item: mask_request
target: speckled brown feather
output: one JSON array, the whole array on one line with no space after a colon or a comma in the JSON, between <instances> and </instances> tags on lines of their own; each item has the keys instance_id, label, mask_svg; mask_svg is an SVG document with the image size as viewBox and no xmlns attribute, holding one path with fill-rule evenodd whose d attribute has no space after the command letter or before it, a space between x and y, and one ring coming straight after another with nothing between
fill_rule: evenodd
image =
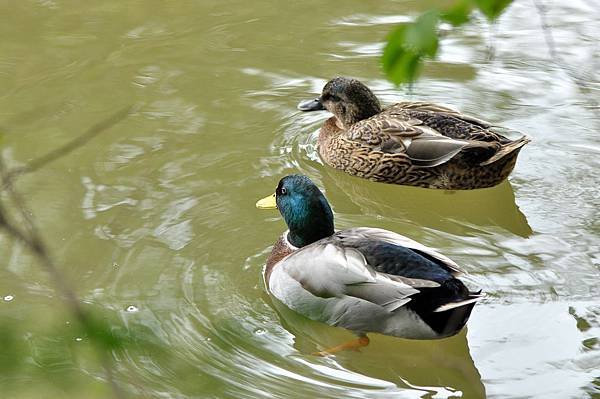
<instances>
[{"instance_id":1,"label":"speckled brown feather","mask_svg":"<svg viewBox=\"0 0 600 399\"><path fill-rule=\"evenodd\" d=\"M494 186L506 179L514 167L519 150L530 140L525 137L512 141L492 130L492 125L486 122L438 105L422 102L400 102L371 117L357 122L345 130L340 128L336 117L329 118L321 128L318 140L319 153L326 164L353 175L380 182L444 189L474 189ZM407 153L407 147L414 138L429 136L434 138L439 135L465 142L465 147L440 164L429 166L418 165ZM486 165L486 160L494 161Z\"/></svg>"}]
</instances>

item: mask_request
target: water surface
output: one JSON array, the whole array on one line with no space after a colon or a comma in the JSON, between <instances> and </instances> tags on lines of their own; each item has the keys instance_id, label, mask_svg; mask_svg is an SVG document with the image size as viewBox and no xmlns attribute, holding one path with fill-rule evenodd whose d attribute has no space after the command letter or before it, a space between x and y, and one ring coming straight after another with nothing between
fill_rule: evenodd
<instances>
[{"instance_id":1,"label":"water surface","mask_svg":"<svg viewBox=\"0 0 600 399\"><path fill-rule=\"evenodd\" d=\"M228 1L216 2L105 1L98 3L50 0L1 3L0 80L0 123L3 157L10 166L19 166L81 134L88 127L125 106L135 106L131 116L75 152L18 181L17 187L26 199L54 256L86 306L107 319L116 330L148 339L159 346L132 345L110 354L114 377L129 397L192 398L411 398L490 397L597 398L600 394L600 288L600 177L599 47L600 15L594 1L549 2L546 17L560 59L552 59L534 2L515 1L493 29L480 17L460 30L445 26L441 52L414 86L395 88L382 75L378 60L385 36L397 23L408 21L437 2L346 1L285 3ZM305 173L323 188L334 209L337 227L372 226L394 230L442 251L464 267L468 286L486 291L488 298L475 308L467 330L447 340L420 342L373 335L370 347L327 359L310 355L351 337L349 332L312 322L275 305L266 294L260 274L271 245L285 227L278 214L255 210L255 200L271 193L281 176L292 173ZM337 75L355 76L368 84L385 103L408 99L438 102L530 134L534 141L523 150L510 180L494 188L467 192L444 192L371 183L325 167L314 153L315 134L326 113L300 114L295 107L299 100L315 96L328 79ZM1 356L0 391L13 398L106 397L111 393L88 337L78 334L49 278L22 245L0 236L0 319L10 338Z\"/></svg>"}]
</instances>

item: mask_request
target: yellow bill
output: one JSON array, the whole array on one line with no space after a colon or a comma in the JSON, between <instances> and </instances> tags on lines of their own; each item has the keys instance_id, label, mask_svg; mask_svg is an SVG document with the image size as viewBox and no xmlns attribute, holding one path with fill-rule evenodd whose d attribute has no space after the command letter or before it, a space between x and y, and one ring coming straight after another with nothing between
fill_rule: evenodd
<instances>
[{"instance_id":1,"label":"yellow bill","mask_svg":"<svg viewBox=\"0 0 600 399\"><path fill-rule=\"evenodd\" d=\"M272 195L266 197L260 200L256 203L256 207L260 209L277 209L276 199L276 195L272 193Z\"/></svg>"}]
</instances>

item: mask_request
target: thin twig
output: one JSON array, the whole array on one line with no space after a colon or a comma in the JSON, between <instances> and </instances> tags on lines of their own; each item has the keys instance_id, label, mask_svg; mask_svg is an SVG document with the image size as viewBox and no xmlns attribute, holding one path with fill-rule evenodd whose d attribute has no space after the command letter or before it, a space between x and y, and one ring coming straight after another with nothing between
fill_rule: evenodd
<instances>
[{"instance_id":1,"label":"thin twig","mask_svg":"<svg viewBox=\"0 0 600 399\"><path fill-rule=\"evenodd\" d=\"M23 231L17 227L15 223L11 221L3 203L0 201L0 227L3 227L9 234L23 243L42 261L42 265L49 273L58 289L65 294L67 303L72 310L79 317L83 314L75 295L68 285L60 272L54 266L50 258L46 247L25 205L24 201L21 197L15 190L11 182L6 180L7 172L4 166L3 160L0 156L0 175L7 187L7 191L19 214L27 223L27 231Z\"/></svg>"},{"instance_id":2,"label":"thin twig","mask_svg":"<svg viewBox=\"0 0 600 399\"><path fill-rule=\"evenodd\" d=\"M38 258L42 266L50 276L57 290L63 294L64 302L82 326L90 326L91 322L88 315L81 306L77 296L66 281L65 277L52 261L45 243L39 234L35 225L25 209L24 203L9 181L7 182L7 190L13 198L12 199L23 218L28 220L29 230L27 233L18 228L15 223L11 222L3 203L0 201L0 228L3 228L8 234L22 243ZM120 399L125 398L124 394L114 380L108 359L103 351L98 351L99 356L109 384L115 398ZM3 162L0 161L0 172L4 177L6 172L3 166Z\"/></svg>"},{"instance_id":3,"label":"thin twig","mask_svg":"<svg viewBox=\"0 0 600 399\"><path fill-rule=\"evenodd\" d=\"M488 25L488 36L487 61L494 61L496 54L496 37L498 24L497 20L492 20Z\"/></svg>"},{"instance_id":4,"label":"thin twig","mask_svg":"<svg viewBox=\"0 0 600 399\"><path fill-rule=\"evenodd\" d=\"M538 0L533 0L535 6L539 15L541 23L542 29L548 50L551 57L555 59L562 60L560 56L557 54L556 49L554 38L549 24L547 20L547 9L545 4Z\"/></svg>"},{"instance_id":5,"label":"thin twig","mask_svg":"<svg viewBox=\"0 0 600 399\"><path fill-rule=\"evenodd\" d=\"M2 186L2 190L6 190L7 186L13 182L16 178L23 174L33 172L50 163L66 155L84 145L89 141L104 131L110 128L122 120L129 115L133 107L127 106L114 114L89 128L86 132L56 149L42 156L31 161L22 167L18 167L8 171Z\"/></svg>"},{"instance_id":6,"label":"thin twig","mask_svg":"<svg viewBox=\"0 0 600 399\"><path fill-rule=\"evenodd\" d=\"M23 167L8 171L0 155L0 176L2 180L2 187L10 198L18 212L21 219L25 221L25 229L18 228L16 223L12 221L4 205L0 199L0 229L4 229L10 236L24 244L39 260L42 266L50 276L53 283L57 290L63 294L63 300L70 311L76 318L82 327L88 327L92 325L89 315L84 311L74 290L70 287L61 271L56 266L50 257L48 249L33 220L24 200L18 192L14 189L13 182L15 178L22 174L34 171L55 160L64 156L83 145L103 131L115 125L129 114L131 107L127 107L95 125L82 135L59 148L31 162ZM110 362L105 352L96 347L99 358L114 396L118 399L123 399L125 395L114 379Z\"/></svg>"},{"instance_id":7,"label":"thin twig","mask_svg":"<svg viewBox=\"0 0 600 399\"><path fill-rule=\"evenodd\" d=\"M0 202L0 227L6 230L9 235L23 243L28 249L38 257L41 262L42 267L48 272L54 284L60 292L64 294L66 304L77 317L79 321L85 324L88 320L80 305L74 292L67 283L61 272L56 268L48 254L48 249L37 233L35 226L28 234L17 227L16 224L10 221L4 205ZM24 214L21 208L19 213Z\"/></svg>"},{"instance_id":8,"label":"thin twig","mask_svg":"<svg viewBox=\"0 0 600 399\"><path fill-rule=\"evenodd\" d=\"M532 0L540 18L541 25L548 51L554 63L568 75L575 83L575 84L581 88L589 88L586 80L577 75L575 71L568 65L560 54L556 51L556 45L550 24L548 23L547 16L547 7L541 0Z\"/></svg>"},{"instance_id":9,"label":"thin twig","mask_svg":"<svg viewBox=\"0 0 600 399\"><path fill-rule=\"evenodd\" d=\"M31 236L28 236L8 220L7 213L2 203L0 201L0 228L3 228L9 235L23 243L39 260L42 266L50 276L57 290L63 294L66 305L75 316L79 323L83 326L89 326L90 322L89 315L83 310L75 293L67 283L63 275L50 258L46 245L37 234L34 228ZM98 351L101 363L106 375L107 380L116 399L125 399L124 394L120 387L115 382L108 359L103 351Z\"/></svg>"},{"instance_id":10,"label":"thin twig","mask_svg":"<svg viewBox=\"0 0 600 399\"><path fill-rule=\"evenodd\" d=\"M32 220L30 216L31 214L24 201L18 192L15 191L9 176L8 171L4 163L4 159L0 156L0 177L2 182L6 182L6 186L5 189L8 193L12 201L18 208L25 223L25 227L29 234L37 234L35 227Z\"/></svg>"}]
</instances>

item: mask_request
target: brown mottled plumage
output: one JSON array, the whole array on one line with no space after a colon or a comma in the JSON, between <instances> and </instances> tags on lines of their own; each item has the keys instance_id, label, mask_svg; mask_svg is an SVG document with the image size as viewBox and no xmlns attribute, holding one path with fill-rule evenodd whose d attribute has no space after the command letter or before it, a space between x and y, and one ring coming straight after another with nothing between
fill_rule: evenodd
<instances>
[{"instance_id":1,"label":"brown mottled plumage","mask_svg":"<svg viewBox=\"0 0 600 399\"><path fill-rule=\"evenodd\" d=\"M320 97L300 104L299 109L303 111L327 110L335 115L321 126L318 142L319 153L326 164L353 175L380 182L444 189L474 189L494 186L506 179L514 167L520 148L531 140L525 135L513 141L498 132L503 129L481 120L435 104L423 102L401 102L382 109L375 95L359 80L337 77L326 84Z\"/></svg>"}]
</instances>

